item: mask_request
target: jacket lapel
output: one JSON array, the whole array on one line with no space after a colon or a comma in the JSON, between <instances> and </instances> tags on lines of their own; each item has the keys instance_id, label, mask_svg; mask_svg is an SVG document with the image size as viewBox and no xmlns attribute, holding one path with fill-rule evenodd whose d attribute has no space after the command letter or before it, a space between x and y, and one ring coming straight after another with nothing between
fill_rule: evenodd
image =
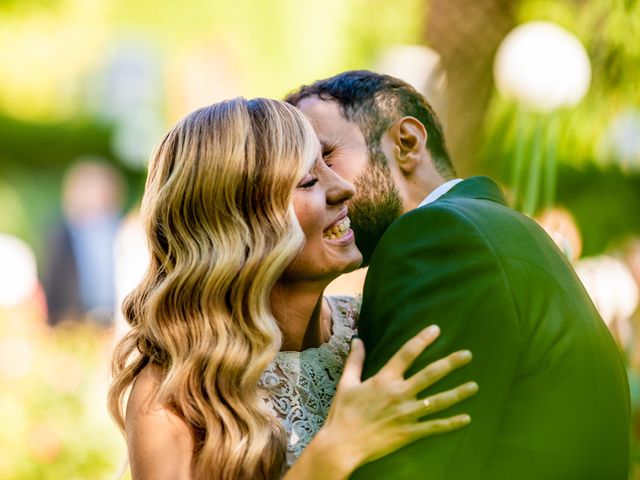
<instances>
[{"instance_id":1,"label":"jacket lapel","mask_svg":"<svg viewBox=\"0 0 640 480\"><path fill-rule=\"evenodd\" d=\"M475 176L467 179L459 183L436 201L443 199L465 198L484 199L502 204L508 206L505 196L500 188L494 181L487 177L483 176Z\"/></svg>"}]
</instances>

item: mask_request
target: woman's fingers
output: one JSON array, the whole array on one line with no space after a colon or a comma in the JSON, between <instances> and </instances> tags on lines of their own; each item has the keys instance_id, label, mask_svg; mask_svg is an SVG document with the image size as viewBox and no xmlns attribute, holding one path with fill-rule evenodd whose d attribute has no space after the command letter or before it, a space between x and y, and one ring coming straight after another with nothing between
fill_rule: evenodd
<instances>
[{"instance_id":1,"label":"woman's fingers","mask_svg":"<svg viewBox=\"0 0 640 480\"><path fill-rule=\"evenodd\" d=\"M409 435L414 439L420 438L433 435L447 432L461 428L467 425L471 422L470 415L463 414L447 418L415 423L409 426L408 431Z\"/></svg>"},{"instance_id":2,"label":"woman's fingers","mask_svg":"<svg viewBox=\"0 0 640 480\"><path fill-rule=\"evenodd\" d=\"M406 381L403 374L426 347L438 337L439 331L438 326L432 326L408 341L374 377L362 383L362 374L365 357L364 343L357 338L352 341L351 352L347 359L329 415L324 427L338 444L358 445L362 447L361 457L367 461L378 458L419 438L450 431L463 427L471 421L469 415L459 415L449 418L420 421L425 416L442 411L474 394L478 387L472 382L444 392L433 395L424 400L416 400L417 393L470 360L469 352L458 352L431 364ZM409 386L416 391L409 393Z\"/></svg>"},{"instance_id":3,"label":"woman's fingers","mask_svg":"<svg viewBox=\"0 0 640 480\"><path fill-rule=\"evenodd\" d=\"M470 351L466 350L462 350L451 354L444 358L436 361L428 365L408 379L407 380L407 388L410 395L415 396L421 391L429 387L453 371L465 365L471 361L472 355Z\"/></svg>"},{"instance_id":4,"label":"woman's fingers","mask_svg":"<svg viewBox=\"0 0 640 480\"><path fill-rule=\"evenodd\" d=\"M438 337L440 330L437 325L431 325L419 333L403 345L377 374L383 376L390 376L399 377L403 375L406 370L410 367L415 360L424 350L428 346Z\"/></svg>"},{"instance_id":5,"label":"woman's fingers","mask_svg":"<svg viewBox=\"0 0 640 480\"><path fill-rule=\"evenodd\" d=\"M453 389L427 397L421 400L412 401L411 407L409 408L408 413L411 418L417 419L446 409L453 405L458 403L476 394L478 390L478 385L474 382L468 382Z\"/></svg>"},{"instance_id":6,"label":"woman's fingers","mask_svg":"<svg viewBox=\"0 0 640 480\"><path fill-rule=\"evenodd\" d=\"M362 373L365 356L365 351L363 341L356 337L352 339L350 353L345 363L342 376L338 385L351 386L361 383Z\"/></svg>"}]
</instances>

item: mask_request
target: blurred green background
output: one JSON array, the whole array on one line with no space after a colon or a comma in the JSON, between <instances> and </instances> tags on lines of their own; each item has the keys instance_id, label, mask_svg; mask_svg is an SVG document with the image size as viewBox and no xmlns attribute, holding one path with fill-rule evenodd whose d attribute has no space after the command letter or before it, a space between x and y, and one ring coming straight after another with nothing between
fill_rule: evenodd
<instances>
[{"instance_id":1,"label":"blurred green background","mask_svg":"<svg viewBox=\"0 0 640 480\"><path fill-rule=\"evenodd\" d=\"M144 185L146 161L154 145L175 121L195 108L232 96L280 98L301 84L346 70L365 68L390 73L410 81L430 98L443 123L459 175L489 175L500 181L514 205L538 219L570 257L615 336L628 364L635 413L640 402L640 348L636 348L640 275L640 4L635 0L540 1L536 0L271 0L267 1L71 0L0 0L0 235L21 239L31 249L38 280L28 294L0 302L0 479L81 479L110 478L125 455L123 441L106 413L107 362L114 338L111 325L84 319L49 327L43 282L50 259L51 230L64 214L62 198L65 173L81 159L97 159L121 176L119 215L135 209ZM517 51L515 57L538 64L533 75L513 64L498 68L496 54L505 47L505 37L516 27L532 21L551 22L582 45L588 64L587 77L573 78L578 66L554 59L549 51ZM543 91L543 97L561 95L553 107L538 105L521 90L537 75L552 88L563 85L569 90L562 94ZM0 289L13 287L24 265L0 265ZM632 478L640 478L640 453L635 441L640 429L635 416ZM8 248L0 259L17 259Z\"/></svg>"}]
</instances>

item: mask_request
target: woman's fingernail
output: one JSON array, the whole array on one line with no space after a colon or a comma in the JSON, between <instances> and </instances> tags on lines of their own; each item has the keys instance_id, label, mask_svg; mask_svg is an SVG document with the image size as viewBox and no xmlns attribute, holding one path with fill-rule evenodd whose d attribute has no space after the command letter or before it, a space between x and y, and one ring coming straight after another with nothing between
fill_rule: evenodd
<instances>
[{"instance_id":1,"label":"woman's fingernail","mask_svg":"<svg viewBox=\"0 0 640 480\"><path fill-rule=\"evenodd\" d=\"M468 415L464 414L459 417L462 424L467 424L471 422L471 417Z\"/></svg>"},{"instance_id":2,"label":"woman's fingernail","mask_svg":"<svg viewBox=\"0 0 640 480\"><path fill-rule=\"evenodd\" d=\"M463 361L469 360L472 358L472 354L471 351L467 350L462 350L464 351L460 351L458 355L459 359Z\"/></svg>"},{"instance_id":3,"label":"woman's fingernail","mask_svg":"<svg viewBox=\"0 0 640 480\"><path fill-rule=\"evenodd\" d=\"M469 393L474 393L478 391L478 384L474 382L470 382L466 384L465 383L464 389Z\"/></svg>"},{"instance_id":4,"label":"woman's fingernail","mask_svg":"<svg viewBox=\"0 0 640 480\"><path fill-rule=\"evenodd\" d=\"M430 336L433 335L434 335L440 332L440 329L438 325L432 324L434 325L431 325L425 329L424 328L424 333Z\"/></svg>"},{"instance_id":5,"label":"woman's fingernail","mask_svg":"<svg viewBox=\"0 0 640 480\"><path fill-rule=\"evenodd\" d=\"M355 339L359 338L357 334L354 334L351 338L350 343L352 343L354 339Z\"/></svg>"}]
</instances>

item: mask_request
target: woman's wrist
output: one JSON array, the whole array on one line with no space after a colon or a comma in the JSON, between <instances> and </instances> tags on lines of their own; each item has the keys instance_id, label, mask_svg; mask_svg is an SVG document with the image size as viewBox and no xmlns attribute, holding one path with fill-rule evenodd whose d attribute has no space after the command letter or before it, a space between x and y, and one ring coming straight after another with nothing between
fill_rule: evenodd
<instances>
[{"instance_id":1,"label":"woman's wrist","mask_svg":"<svg viewBox=\"0 0 640 480\"><path fill-rule=\"evenodd\" d=\"M348 449L342 448L344 442L338 432L325 426L318 433L304 450L299 458L285 475L284 480L346 480L359 465L358 457Z\"/></svg>"},{"instance_id":2,"label":"woman's wrist","mask_svg":"<svg viewBox=\"0 0 640 480\"><path fill-rule=\"evenodd\" d=\"M346 479L361 463L361 457L358 453L358 446L349 444L339 435L339 432L328 426L324 426L318 433L309 446L315 450L316 458L320 459L323 463L323 467L332 472L331 478L342 478Z\"/></svg>"}]
</instances>

